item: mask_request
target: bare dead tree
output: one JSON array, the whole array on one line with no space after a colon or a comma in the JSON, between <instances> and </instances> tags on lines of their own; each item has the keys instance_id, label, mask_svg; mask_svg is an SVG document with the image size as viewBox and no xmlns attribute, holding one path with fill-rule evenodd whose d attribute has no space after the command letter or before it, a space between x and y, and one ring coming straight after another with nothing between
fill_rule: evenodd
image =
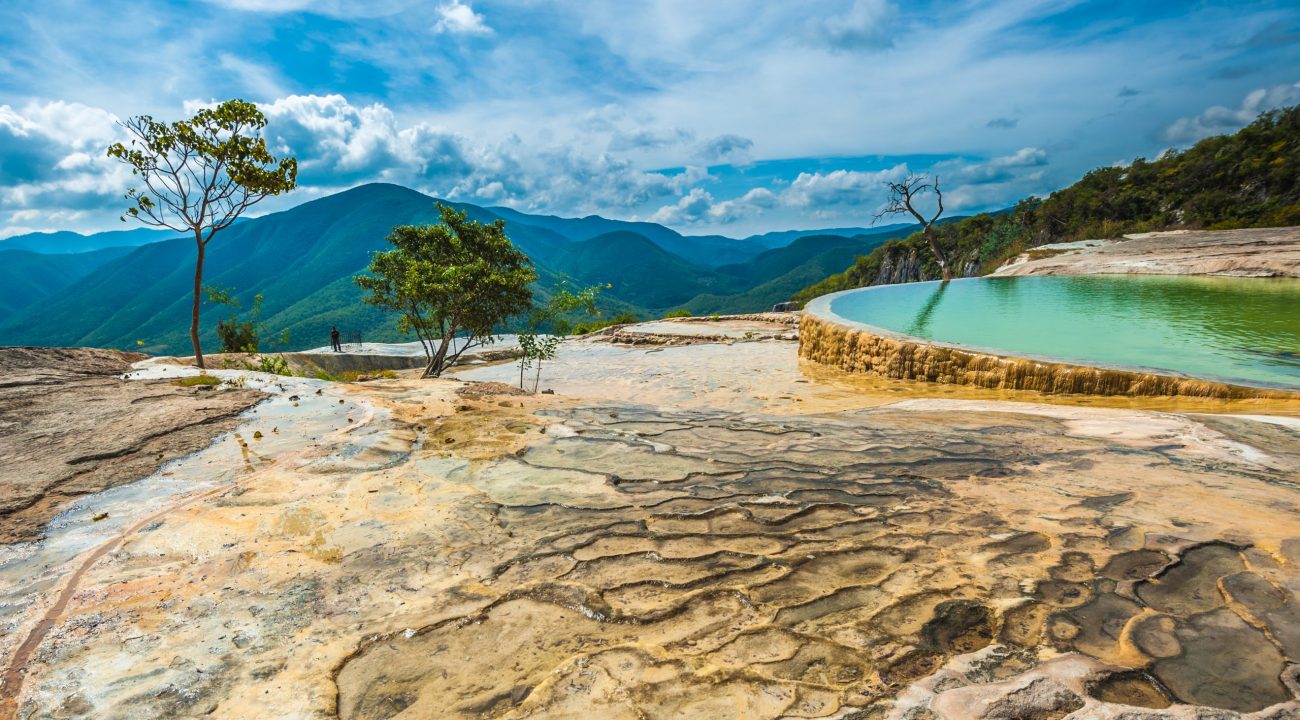
<instances>
[{"instance_id":1,"label":"bare dead tree","mask_svg":"<svg viewBox=\"0 0 1300 720\"><path fill-rule=\"evenodd\" d=\"M885 208L875 215L875 220L894 215L910 214L921 226L921 231L940 268L943 281L952 280L952 272L933 228L934 224L943 213L943 199L937 174L932 180L926 175L910 174L900 182L886 182L890 192L890 198ZM927 219L915 206L917 199L928 192L933 192L937 201L937 210Z\"/></svg>"}]
</instances>

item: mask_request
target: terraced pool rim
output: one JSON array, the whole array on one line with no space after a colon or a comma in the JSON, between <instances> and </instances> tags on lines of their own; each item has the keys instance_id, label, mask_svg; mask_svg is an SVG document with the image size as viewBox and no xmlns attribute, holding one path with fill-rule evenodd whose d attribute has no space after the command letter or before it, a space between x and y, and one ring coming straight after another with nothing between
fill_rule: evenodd
<instances>
[{"instance_id":1,"label":"terraced pool rim","mask_svg":"<svg viewBox=\"0 0 1300 720\"><path fill-rule=\"evenodd\" d=\"M1232 398L1260 397L1265 398L1300 399L1300 388L1291 385L1184 372L1163 368L1121 364L1025 352L918 337L843 317L830 309L835 300L847 295L885 290L893 286L881 285L841 291L817 297L805 304L800 331L800 356L813 361L838 366L848 371L870 372L892 378L958 384L970 384L993 388L1037 390L1050 393L1065 392L1105 395L1181 395ZM986 376L972 382L957 373L964 367L984 367L971 372L988 374L990 360L1004 364L1031 363L1043 366L1034 371L1039 377L1052 372L1089 371L1110 376L1129 375L1131 391L1113 392L1103 390L1055 390L1012 382L991 384ZM943 361L954 363L954 372L936 379L918 371L914 363L889 361L882 357L862 357L863 347L868 355L883 345L873 338L915 349L905 353L911 357L927 348L945 351L951 356ZM815 326L818 321L843 331L863 335L854 342L859 356L852 357L853 348L831 346L844 343L822 337ZM986 278L964 278L946 281L952 283L982 282ZM1158 392L1144 392L1146 386L1158 388ZM937 285L944 281L936 281L915 284ZM890 369L880 371L882 364Z\"/></svg>"}]
</instances>

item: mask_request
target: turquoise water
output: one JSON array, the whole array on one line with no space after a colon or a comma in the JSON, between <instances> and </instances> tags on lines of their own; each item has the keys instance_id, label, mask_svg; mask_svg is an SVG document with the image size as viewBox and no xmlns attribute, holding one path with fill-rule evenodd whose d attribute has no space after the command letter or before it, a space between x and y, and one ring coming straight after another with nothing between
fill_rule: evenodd
<instances>
[{"instance_id":1,"label":"turquoise water","mask_svg":"<svg viewBox=\"0 0 1300 720\"><path fill-rule=\"evenodd\" d=\"M1136 367L1255 385L1300 387L1300 279L1279 279L1130 275L1115 276L987 278L884 286L847 293L830 300L830 311L843 318L916 337L1020 355L1033 355L1111 366Z\"/></svg>"}]
</instances>

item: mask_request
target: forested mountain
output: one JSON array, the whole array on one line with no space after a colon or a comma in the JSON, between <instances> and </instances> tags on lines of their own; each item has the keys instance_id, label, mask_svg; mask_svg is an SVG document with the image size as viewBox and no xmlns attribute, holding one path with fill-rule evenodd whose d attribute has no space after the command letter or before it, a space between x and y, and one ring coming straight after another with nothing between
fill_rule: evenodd
<instances>
[{"instance_id":1,"label":"forested mountain","mask_svg":"<svg viewBox=\"0 0 1300 720\"><path fill-rule=\"evenodd\" d=\"M1299 106L1267 112L1236 134L1206 138L1185 151L1169 151L1154 162L1139 158L1128 166L1097 168L1076 183L1043 199L1030 197L1005 212L972 216L937 228L940 240L954 269L964 277L989 273L1011 257L1038 245L1090 238L1116 238L1128 233L1183 228L1222 229L1300 225L1300 110ZM849 269L802 289L796 297L803 300L844 289L879 284L937 279L941 274L920 233L887 244L856 261Z\"/></svg>"},{"instance_id":2,"label":"forested mountain","mask_svg":"<svg viewBox=\"0 0 1300 720\"><path fill-rule=\"evenodd\" d=\"M824 273L830 257L839 267L881 242L881 236L804 238L774 251L754 241L714 237L703 240L699 246L713 250L675 252L672 248L692 248L697 239L654 224L621 222L592 217L574 220L452 203L480 222L505 219L507 235L536 263L539 279L536 290L543 297L560 282L609 285L602 293L601 310L607 315L629 311L647 319L682 306L722 313L765 310ZM216 236L209 248L204 283L233 290L247 308L253 295L263 295L262 318L267 336L289 331L289 348L323 345L331 325L371 340L402 340L392 319L364 305L352 277L366 268L372 252L388 248L384 239L395 225L438 222L436 199L400 186L373 183L303 204L290 210L241 222ZM180 238L109 252L98 265L86 261L76 278L71 270L46 284L49 289L38 305L8 305L0 319L0 344L77 345L142 348L151 352L185 352L194 263L193 240ZM230 308L205 306L204 341L215 346L215 321L230 314ZM36 293L29 286L14 283L18 296ZM708 256L709 263L683 256ZM55 269L40 271L53 278Z\"/></svg>"},{"instance_id":3,"label":"forested mountain","mask_svg":"<svg viewBox=\"0 0 1300 720\"><path fill-rule=\"evenodd\" d=\"M131 247L112 247L88 252L44 254L15 249L6 249L0 244L0 318L15 313L24 308L38 304L59 293L97 268L132 251Z\"/></svg>"},{"instance_id":4,"label":"forested mountain","mask_svg":"<svg viewBox=\"0 0 1300 720\"><path fill-rule=\"evenodd\" d=\"M111 231L85 235L69 231L47 232L39 232L13 236L0 241L0 252L12 250L24 250L45 254L77 254L114 247L135 247L176 237L177 233L167 230L161 230L143 227L136 227L127 230Z\"/></svg>"}]
</instances>

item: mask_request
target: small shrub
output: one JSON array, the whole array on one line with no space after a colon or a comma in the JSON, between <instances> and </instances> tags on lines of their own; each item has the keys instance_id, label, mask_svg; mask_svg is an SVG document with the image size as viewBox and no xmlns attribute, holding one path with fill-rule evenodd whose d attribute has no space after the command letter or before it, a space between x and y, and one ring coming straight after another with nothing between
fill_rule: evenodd
<instances>
[{"instance_id":1,"label":"small shrub","mask_svg":"<svg viewBox=\"0 0 1300 720\"><path fill-rule=\"evenodd\" d=\"M663 314L663 319L681 318L686 317L691 317L692 313L688 310L684 308L669 311Z\"/></svg>"},{"instance_id":2,"label":"small shrub","mask_svg":"<svg viewBox=\"0 0 1300 720\"><path fill-rule=\"evenodd\" d=\"M244 369L254 371L286 376L294 376L295 374L291 369L287 361L282 355L278 356L263 355L258 358L258 363L254 364L246 361L243 364Z\"/></svg>"},{"instance_id":3,"label":"small shrub","mask_svg":"<svg viewBox=\"0 0 1300 720\"><path fill-rule=\"evenodd\" d=\"M259 338L254 320L239 321L233 313L230 318L218 321L216 329L221 343L221 348L223 353L257 352L259 345Z\"/></svg>"}]
</instances>

